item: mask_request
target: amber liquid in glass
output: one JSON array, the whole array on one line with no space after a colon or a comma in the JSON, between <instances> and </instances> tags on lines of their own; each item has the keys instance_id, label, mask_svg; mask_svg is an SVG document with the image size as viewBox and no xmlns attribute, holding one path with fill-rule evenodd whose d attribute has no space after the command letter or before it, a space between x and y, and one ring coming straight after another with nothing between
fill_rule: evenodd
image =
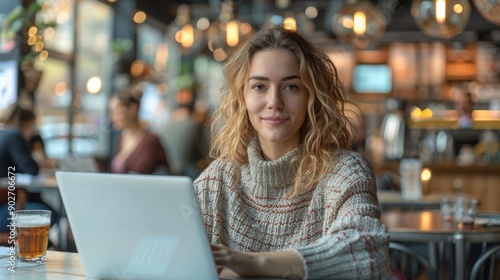
<instances>
[{"instance_id":1,"label":"amber liquid in glass","mask_svg":"<svg viewBox=\"0 0 500 280\"><path fill-rule=\"evenodd\" d=\"M50 224L44 225L37 225L17 226L17 231L18 235L17 240L18 252L18 256L20 260L27 261L32 261L41 260L45 255L47 250L48 244L48 239Z\"/></svg>"}]
</instances>

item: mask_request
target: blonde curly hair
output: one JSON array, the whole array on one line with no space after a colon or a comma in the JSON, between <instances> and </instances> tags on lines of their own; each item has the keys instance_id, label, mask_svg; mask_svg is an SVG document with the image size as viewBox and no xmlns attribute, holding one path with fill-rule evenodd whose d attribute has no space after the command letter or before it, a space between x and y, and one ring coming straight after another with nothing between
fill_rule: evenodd
<instances>
[{"instance_id":1,"label":"blonde curly hair","mask_svg":"<svg viewBox=\"0 0 500 280\"><path fill-rule=\"evenodd\" d=\"M256 131L251 124L244 103L244 90L248 77L252 58L257 52L268 49L281 49L291 52L297 57L299 64L299 75L306 88L308 95L306 119L302 125L300 141L302 145L298 156L292 160L299 162L299 168L294 182L292 196L300 191L313 187L328 171L332 163L333 158L340 148L349 148L349 134L347 128L348 120L344 113L344 105L346 101L344 88L339 79L336 67L326 54L297 32L286 29L281 25L275 27L261 30L255 34L246 42L239 47L225 65L224 74L227 85L221 90L220 105L214 113L211 131L212 142L210 149L210 155L215 158L226 160L238 166L248 163L247 147L249 143L256 135Z\"/></svg>"}]
</instances>

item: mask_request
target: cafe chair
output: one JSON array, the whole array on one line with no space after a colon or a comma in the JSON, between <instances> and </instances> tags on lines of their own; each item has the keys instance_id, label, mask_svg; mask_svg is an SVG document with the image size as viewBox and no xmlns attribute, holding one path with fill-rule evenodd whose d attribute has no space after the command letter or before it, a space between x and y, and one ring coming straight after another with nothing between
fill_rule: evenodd
<instances>
[{"instance_id":1,"label":"cafe chair","mask_svg":"<svg viewBox=\"0 0 500 280\"><path fill-rule=\"evenodd\" d=\"M406 279L410 280L415 278L418 273L418 268L413 264L418 264L426 269L426 279L433 280L437 280L437 274L436 270L425 257L403 245L391 242L389 248L391 259L391 267L393 271L393 278L396 279ZM394 271L396 271L405 276L404 278L399 275L395 274Z\"/></svg>"},{"instance_id":2,"label":"cafe chair","mask_svg":"<svg viewBox=\"0 0 500 280\"><path fill-rule=\"evenodd\" d=\"M496 261L496 257L497 253L500 253L500 245L499 245L490 249L480 257L478 259L473 266L471 271L470 280L483 279L493 279L493 275ZM482 274L481 277L478 277L480 272L488 260L489 260L489 278L484 278ZM499 274L499 280L500 278L500 272L498 272Z\"/></svg>"}]
</instances>

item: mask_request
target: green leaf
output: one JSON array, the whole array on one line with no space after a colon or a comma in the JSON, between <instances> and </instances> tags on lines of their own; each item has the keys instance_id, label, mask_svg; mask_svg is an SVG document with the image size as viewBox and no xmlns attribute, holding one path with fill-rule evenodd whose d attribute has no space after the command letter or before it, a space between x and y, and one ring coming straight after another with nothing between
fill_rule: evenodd
<instances>
[{"instance_id":1,"label":"green leaf","mask_svg":"<svg viewBox=\"0 0 500 280\"><path fill-rule=\"evenodd\" d=\"M38 0L34 0L25 8L21 5L16 6L11 12L4 17L0 17L0 25L6 30L2 30L4 36L8 35L13 38L17 32L20 35L24 41L27 36L27 30L32 26L36 26L40 31L49 27L54 27L58 25L55 21L49 22L36 22L35 17L36 13L41 11L44 4L44 2L38 2ZM31 61L36 58L39 54L30 47L30 51L25 55L20 58L23 61Z\"/></svg>"}]
</instances>

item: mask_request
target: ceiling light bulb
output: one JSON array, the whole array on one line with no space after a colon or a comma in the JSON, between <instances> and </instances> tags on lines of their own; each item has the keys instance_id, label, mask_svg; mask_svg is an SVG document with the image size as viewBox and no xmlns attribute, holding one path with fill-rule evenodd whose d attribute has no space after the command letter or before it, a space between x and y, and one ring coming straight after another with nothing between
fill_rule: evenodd
<instances>
[{"instance_id":1,"label":"ceiling light bulb","mask_svg":"<svg viewBox=\"0 0 500 280\"><path fill-rule=\"evenodd\" d=\"M335 35L340 39L359 48L366 48L371 46L380 40L385 30L387 22L385 18L379 9L369 1L365 0L360 1L349 1L343 5L339 11L332 17L332 29Z\"/></svg>"},{"instance_id":2,"label":"ceiling light bulb","mask_svg":"<svg viewBox=\"0 0 500 280\"><path fill-rule=\"evenodd\" d=\"M460 34L465 28L469 21L471 9L468 0L413 0L411 8L411 13L418 27L426 34L431 37L448 39Z\"/></svg>"}]
</instances>

